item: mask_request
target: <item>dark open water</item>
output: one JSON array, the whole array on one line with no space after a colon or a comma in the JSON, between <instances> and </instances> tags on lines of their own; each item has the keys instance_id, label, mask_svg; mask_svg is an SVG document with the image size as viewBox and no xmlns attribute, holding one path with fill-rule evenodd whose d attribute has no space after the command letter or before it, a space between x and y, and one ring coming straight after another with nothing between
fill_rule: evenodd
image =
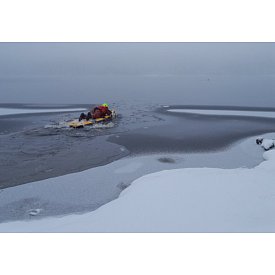
<instances>
[{"instance_id":1,"label":"dark open water","mask_svg":"<svg viewBox=\"0 0 275 275\"><path fill-rule=\"evenodd\" d=\"M268 132L275 132L275 119L268 118L220 116L209 116L186 114L179 114L167 112L167 108L151 105L125 105L117 103L113 105L119 115L117 119L110 123L82 129L71 129L66 126L66 122L78 116L78 113L45 114L37 114L0 116L0 187L5 188L16 185L84 170L93 167L106 164L128 155L157 153L194 152L214 151L222 149L242 138ZM18 107L29 108L29 105L9 105L9 107ZM79 107L79 105L69 105L62 108ZM223 110L230 107L215 107ZM171 106L171 108L178 108L183 106ZM250 108L250 110L259 110L259 108Z\"/></svg>"}]
</instances>

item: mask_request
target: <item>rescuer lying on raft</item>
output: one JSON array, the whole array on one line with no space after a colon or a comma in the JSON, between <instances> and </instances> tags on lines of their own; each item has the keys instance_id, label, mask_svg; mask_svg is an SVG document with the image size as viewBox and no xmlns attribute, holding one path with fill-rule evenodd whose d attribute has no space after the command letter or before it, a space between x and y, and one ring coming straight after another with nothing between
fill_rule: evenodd
<instances>
[{"instance_id":1,"label":"rescuer lying on raft","mask_svg":"<svg viewBox=\"0 0 275 275\"><path fill-rule=\"evenodd\" d=\"M86 119L88 121L90 119L94 119L103 118L108 115L110 116L112 113L109 109L109 108L108 104L104 103L103 104L94 108L89 112L87 114L83 113L80 115L79 120L80 122L82 119Z\"/></svg>"}]
</instances>

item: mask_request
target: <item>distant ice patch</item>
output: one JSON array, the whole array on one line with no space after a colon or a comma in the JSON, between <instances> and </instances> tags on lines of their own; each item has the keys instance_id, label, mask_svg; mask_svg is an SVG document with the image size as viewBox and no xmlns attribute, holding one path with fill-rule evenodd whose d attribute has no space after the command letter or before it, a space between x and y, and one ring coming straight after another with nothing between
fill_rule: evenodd
<instances>
[{"instance_id":1,"label":"distant ice patch","mask_svg":"<svg viewBox=\"0 0 275 275\"><path fill-rule=\"evenodd\" d=\"M28 214L31 216L36 216L43 210L41 209L32 209L28 211Z\"/></svg>"},{"instance_id":2,"label":"distant ice patch","mask_svg":"<svg viewBox=\"0 0 275 275\"><path fill-rule=\"evenodd\" d=\"M177 113L187 113L205 115L221 115L240 116L245 116L260 117L264 117L275 118L275 112L271 111L252 111L232 110L211 110L193 109L170 109L166 111Z\"/></svg>"},{"instance_id":3,"label":"distant ice patch","mask_svg":"<svg viewBox=\"0 0 275 275\"><path fill-rule=\"evenodd\" d=\"M42 113L52 113L71 112L75 112L84 111L87 109L83 108L76 108L50 109L33 109L7 108L2 108L1 106L0 111L0 116L6 115L23 114Z\"/></svg>"}]
</instances>

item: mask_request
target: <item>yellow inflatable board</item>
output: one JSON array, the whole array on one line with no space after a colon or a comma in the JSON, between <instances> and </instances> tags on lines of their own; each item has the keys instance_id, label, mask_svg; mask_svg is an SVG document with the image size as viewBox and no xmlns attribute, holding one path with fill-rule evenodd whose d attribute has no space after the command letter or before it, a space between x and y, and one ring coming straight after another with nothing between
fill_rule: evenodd
<instances>
[{"instance_id":1,"label":"yellow inflatable board","mask_svg":"<svg viewBox=\"0 0 275 275\"><path fill-rule=\"evenodd\" d=\"M88 125L92 125L94 123L91 121L82 120L82 121L75 120L70 122L69 121L69 126L75 128L81 128Z\"/></svg>"},{"instance_id":2,"label":"yellow inflatable board","mask_svg":"<svg viewBox=\"0 0 275 275\"><path fill-rule=\"evenodd\" d=\"M78 120L74 120L68 123L69 127L76 128L80 128L102 122L107 121L115 117L116 115L115 111L113 109L112 113L113 114L109 116L105 116L104 118L93 119L89 120L88 121L84 119L80 121L77 119Z\"/></svg>"}]
</instances>

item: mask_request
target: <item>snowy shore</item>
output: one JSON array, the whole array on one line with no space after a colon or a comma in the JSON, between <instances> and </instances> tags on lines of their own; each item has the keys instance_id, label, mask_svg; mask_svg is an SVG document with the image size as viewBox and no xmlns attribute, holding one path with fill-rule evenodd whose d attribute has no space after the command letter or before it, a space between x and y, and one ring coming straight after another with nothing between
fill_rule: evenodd
<instances>
[{"instance_id":1,"label":"snowy shore","mask_svg":"<svg viewBox=\"0 0 275 275\"><path fill-rule=\"evenodd\" d=\"M274 182L275 172L275 150L263 153L264 161L254 168L236 168L232 169L210 168L187 168L167 170L146 175L136 180L120 194L119 198L108 203L93 212L79 215L71 215L54 218L47 218L31 221L20 221L0 224L0 232L275 232L275 220L274 216L275 208L275 186ZM89 173L89 170L82 172L82 180L91 180L85 173ZM255 145L258 153L262 154L260 147ZM54 179L62 183L62 177ZM208 153L203 156L207 159ZM227 153L223 152L225 159Z\"/></svg>"}]
</instances>

